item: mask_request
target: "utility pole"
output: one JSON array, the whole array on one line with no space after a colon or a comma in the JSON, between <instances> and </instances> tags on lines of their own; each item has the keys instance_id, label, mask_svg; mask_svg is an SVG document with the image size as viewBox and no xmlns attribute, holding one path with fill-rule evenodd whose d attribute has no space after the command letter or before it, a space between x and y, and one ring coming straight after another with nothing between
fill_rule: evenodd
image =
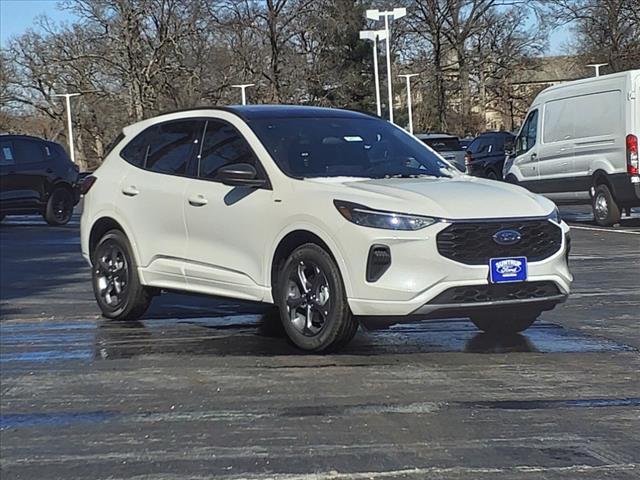
<instances>
[{"instance_id":1,"label":"utility pole","mask_svg":"<svg viewBox=\"0 0 640 480\"><path fill-rule=\"evenodd\" d=\"M588 64L587 67L591 67L595 69L595 77L599 77L600 75L600 67L609 65L607 64L609 63L602 63L598 64Z\"/></svg>"},{"instance_id":2,"label":"utility pole","mask_svg":"<svg viewBox=\"0 0 640 480\"><path fill-rule=\"evenodd\" d=\"M254 84L240 84L236 85L231 85L232 87L241 89L241 93L242 105L246 105L246 91L247 87L250 87L256 85Z\"/></svg>"},{"instance_id":3,"label":"utility pole","mask_svg":"<svg viewBox=\"0 0 640 480\"><path fill-rule=\"evenodd\" d=\"M402 77L406 79L407 104L408 105L409 127L409 131L412 135L413 133L412 107L411 89L411 85L410 81L411 77L417 76L419 74L402 74L397 77Z\"/></svg>"},{"instance_id":4,"label":"utility pole","mask_svg":"<svg viewBox=\"0 0 640 480\"><path fill-rule=\"evenodd\" d=\"M387 70L389 113L389 119L393 124L393 104L392 83L391 68L390 45L391 35L390 33L389 20L394 19L396 20L406 15L406 8L394 8L393 10L387 11L380 11L377 9L372 9L366 10L366 18L373 20L380 20L380 18L384 16L386 36L386 58Z\"/></svg>"},{"instance_id":5,"label":"utility pole","mask_svg":"<svg viewBox=\"0 0 640 480\"><path fill-rule=\"evenodd\" d=\"M371 40L373 43L373 59L374 71L375 89L377 110L377 114L380 118L381 114L380 86L379 77L377 44L379 40L383 40L387 38L386 30L362 30L360 33L360 39L365 40Z\"/></svg>"},{"instance_id":6,"label":"utility pole","mask_svg":"<svg viewBox=\"0 0 640 480\"><path fill-rule=\"evenodd\" d=\"M71 161L75 164L75 156L73 134L73 130L71 113L70 98L81 95L81 93L67 93L65 94L54 94L51 96L58 97L64 97L66 101L66 106L68 133L68 139L70 154Z\"/></svg>"}]
</instances>

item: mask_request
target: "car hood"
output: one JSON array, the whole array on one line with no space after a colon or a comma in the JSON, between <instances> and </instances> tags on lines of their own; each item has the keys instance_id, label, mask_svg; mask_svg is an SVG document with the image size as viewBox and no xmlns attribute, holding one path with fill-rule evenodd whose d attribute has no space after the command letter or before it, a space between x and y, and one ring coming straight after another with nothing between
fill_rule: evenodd
<instances>
[{"instance_id":1,"label":"car hood","mask_svg":"<svg viewBox=\"0 0 640 480\"><path fill-rule=\"evenodd\" d=\"M379 179L341 179L333 184L339 183L348 189L348 194L343 188L332 191L336 199L361 203L371 208L432 216L453 219L532 217L546 216L552 212L554 205L551 201L541 196L533 194L522 188L511 184L462 175L451 178L432 178L428 177L404 179L399 178ZM323 179L313 179L322 183Z\"/></svg>"}]
</instances>

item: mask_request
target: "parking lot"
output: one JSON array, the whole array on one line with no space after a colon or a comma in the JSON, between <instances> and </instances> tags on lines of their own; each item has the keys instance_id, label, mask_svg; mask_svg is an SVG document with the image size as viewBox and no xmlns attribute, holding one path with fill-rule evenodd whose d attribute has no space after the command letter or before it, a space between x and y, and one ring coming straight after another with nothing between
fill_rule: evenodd
<instances>
[{"instance_id":1,"label":"parking lot","mask_svg":"<svg viewBox=\"0 0 640 480\"><path fill-rule=\"evenodd\" d=\"M0 225L1 369L1 478L136 479L238 478L335 479L349 478L518 479L634 479L640 477L640 211L617 228L604 229L592 226L588 207L562 210L572 229L571 267L575 278L571 298L521 335L498 337L480 333L466 320L403 324L384 331L359 331L354 341L338 355L303 355L286 341L268 307L166 293L155 299L143 322L132 324L105 321L99 316L91 288L89 271L79 252L78 218L63 227L50 227L36 217L10 217Z\"/></svg>"}]
</instances>

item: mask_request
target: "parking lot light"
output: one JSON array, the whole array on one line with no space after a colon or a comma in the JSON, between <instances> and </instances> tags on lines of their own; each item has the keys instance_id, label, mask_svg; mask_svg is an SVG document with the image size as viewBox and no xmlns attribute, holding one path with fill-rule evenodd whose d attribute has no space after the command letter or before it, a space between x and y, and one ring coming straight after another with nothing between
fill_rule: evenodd
<instances>
[{"instance_id":1,"label":"parking lot light","mask_svg":"<svg viewBox=\"0 0 640 480\"><path fill-rule=\"evenodd\" d=\"M256 85L252 83L253 84L245 84L231 85L232 87L241 89L241 97L242 105L246 105L246 88Z\"/></svg>"},{"instance_id":2,"label":"parking lot light","mask_svg":"<svg viewBox=\"0 0 640 480\"><path fill-rule=\"evenodd\" d=\"M386 37L386 57L387 71L388 91L389 113L389 119L392 124L394 120L393 115L393 105L392 82L391 70L390 47L390 41L391 39L389 23L389 19L399 19L406 15L406 8L394 8L393 10L385 11L380 11L376 9L372 9L366 10L366 18L373 20L380 20L380 18L384 16Z\"/></svg>"},{"instance_id":3,"label":"parking lot light","mask_svg":"<svg viewBox=\"0 0 640 480\"><path fill-rule=\"evenodd\" d=\"M413 133L412 109L411 86L410 81L411 77L417 76L419 74L402 74L397 77L404 77L406 80L407 103L408 107L409 125L409 131L412 135Z\"/></svg>"},{"instance_id":4,"label":"parking lot light","mask_svg":"<svg viewBox=\"0 0 640 480\"><path fill-rule=\"evenodd\" d=\"M381 117L380 84L379 79L377 41L387 39L387 35L385 30L362 30L360 33L360 39L367 40L371 40L373 43L373 58L374 72L375 88L377 111L377 115Z\"/></svg>"},{"instance_id":5,"label":"parking lot light","mask_svg":"<svg viewBox=\"0 0 640 480\"><path fill-rule=\"evenodd\" d=\"M58 97L65 97L66 103L66 107L68 130L68 139L70 154L71 161L76 164L75 157L73 135L73 130L71 113L70 98L72 97L82 95L79 93L68 93L64 94L54 94L51 96Z\"/></svg>"}]
</instances>

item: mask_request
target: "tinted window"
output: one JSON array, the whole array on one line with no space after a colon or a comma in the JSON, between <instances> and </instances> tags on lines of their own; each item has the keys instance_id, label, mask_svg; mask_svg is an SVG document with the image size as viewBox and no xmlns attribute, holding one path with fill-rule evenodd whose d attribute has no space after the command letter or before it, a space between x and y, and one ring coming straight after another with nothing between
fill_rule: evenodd
<instances>
[{"instance_id":1,"label":"tinted window","mask_svg":"<svg viewBox=\"0 0 640 480\"><path fill-rule=\"evenodd\" d=\"M423 140L425 143L435 150L439 152L446 152L457 151L462 150L458 138L438 138L436 139L427 139Z\"/></svg>"},{"instance_id":2,"label":"tinted window","mask_svg":"<svg viewBox=\"0 0 640 480\"><path fill-rule=\"evenodd\" d=\"M0 142L0 166L15 165L15 159L13 147L10 142Z\"/></svg>"},{"instance_id":3,"label":"tinted window","mask_svg":"<svg viewBox=\"0 0 640 480\"><path fill-rule=\"evenodd\" d=\"M157 125L150 127L139 135L122 150L121 155L128 161L133 164L156 172L180 175L186 174L189 161L193 155L194 149L198 142L203 122L198 120L182 120Z\"/></svg>"},{"instance_id":4,"label":"tinted window","mask_svg":"<svg viewBox=\"0 0 640 480\"><path fill-rule=\"evenodd\" d=\"M224 122L210 119L207 123L199 157L199 176L203 178L207 178L211 179L215 178L218 169L224 165L238 163L248 163L256 166L257 162L254 153L245 139L237 132L233 126Z\"/></svg>"},{"instance_id":5,"label":"tinted window","mask_svg":"<svg viewBox=\"0 0 640 480\"><path fill-rule=\"evenodd\" d=\"M45 152L39 142L28 140L15 140L14 144L17 162L18 164L25 163L32 163L43 162L45 159Z\"/></svg>"},{"instance_id":6,"label":"tinted window","mask_svg":"<svg viewBox=\"0 0 640 480\"><path fill-rule=\"evenodd\" d=\"M489 149L490 143L489 139L485 137L478 137L470 144L468 150L475 154L482 153L487 153Z\"/></svg>"},{"instance_id":7,"label":"tinted window","mask_svg":"<svg viewBox=\"0 0 640 480\"><path fill-rule=\"evenodd\" d=\"M522 129L518 138L517 145L518 154L524 153L531 149L535 144L537 140L537 128L538 110L531 112L522 128Z\"/></svg>"},{"instance_id":8,"label":"tinted window","mask_svg":"<svg viewBox=\"0 0 640 480\"><path fill-rule=\"evenodd\" d=\"M281 118L252 120L250 124L281 170L288 175L296 177L336 177L343 176L369 178L416 176L425 175L442 177L453 175L453 170L421 142L400 129L387 122L378 119L365 117L347 118L311 117L309 118Z\"/></svg>"}]
</instances>

